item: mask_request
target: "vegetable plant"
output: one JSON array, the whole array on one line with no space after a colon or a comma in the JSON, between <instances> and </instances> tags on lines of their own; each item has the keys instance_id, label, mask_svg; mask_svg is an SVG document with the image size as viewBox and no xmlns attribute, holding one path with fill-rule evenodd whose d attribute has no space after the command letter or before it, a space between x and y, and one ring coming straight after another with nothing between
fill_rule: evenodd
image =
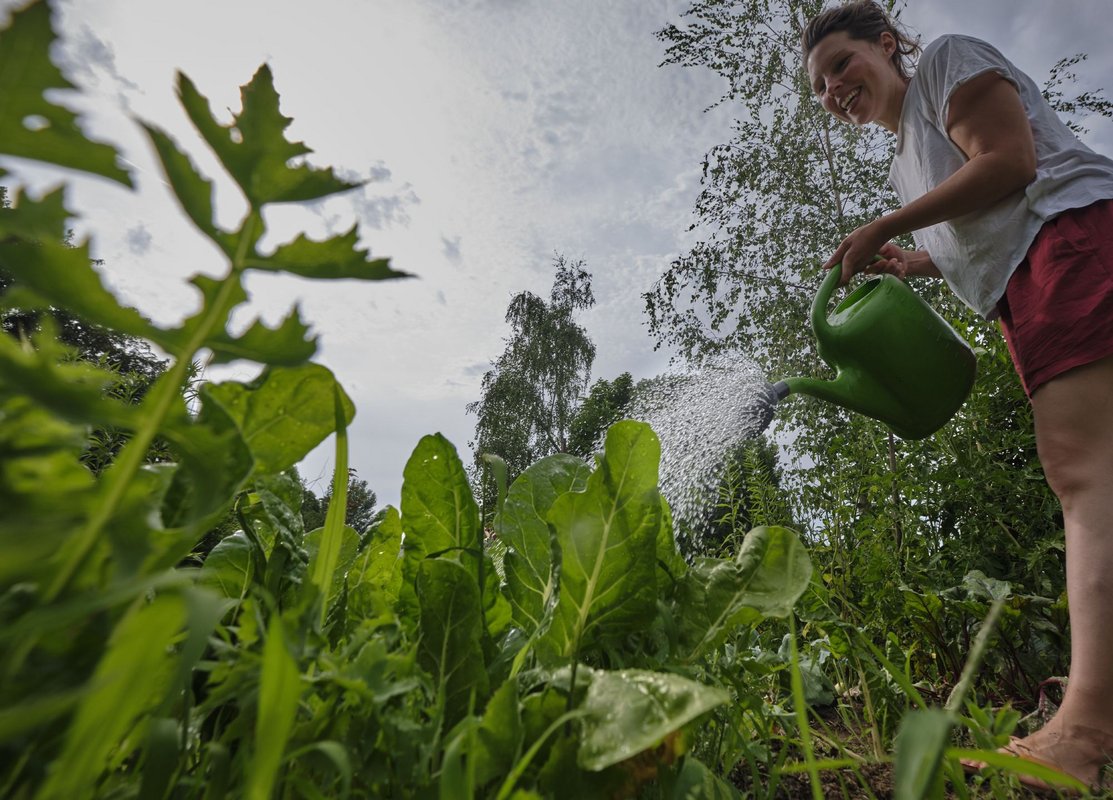
<instances>
[{"instance_id":1,"label":"vegetable plant","mask_svg":"<svg viewBox=\"0 0 1113 800\"><path fill-rule=\"evenodd\" d=\"M394 280L406 276L361 247L357 229L319 242L303 236L263 252L267 207L345 192L354 185L304 160L310 149L288 139L270 69L264 65L242 89L242 107L228 124L217 119L196 84L179 74L177 90L184 112L247 202L247 212L234 230L219 226L213 215L213 184L169 135L154 123L140 122L182 211L226 259L223 277L194 276L202 306L176 325L158 325L111 294L90 261L88 243L67 244L66 187L36 197L20 190L0 213L0 267L14 279L0 312L55 308L160 348L169 364L136 404L105 393L114 376L69 359L48 326L23 340L0 335L0 793L15 798L423 797L730 796L735 790L689 752L692 728L707 712L736 701L740 674L727 684L704 666L765 618L787 616L811 578L811 563L796 534L784 527L756 527L724 558L681 559L673 539L669 509L657 489L660 444L649 426L627 420L613 425L594 464L558 454L529 466L505 492L489 537L458 453L440 434L422 438L405 468L400 508L390 508L365 532L344 525L351 402L331 372L312 361L317 342L295 308L276 328L257 321L237 333L228 326L233 311L249 299L244 284L248 272L284 272L312 279ZM73 89L48 56L54 39L48 3L34 2L14 14L0 37L0 152L132 185L110 145L89 140L54 91ZM303 491L290 469L331 433L336 436L336 473L324 526L304 531L299 511ZM108 427L128 433L126 442L95 475L80 459L90 431ZM194 383L193 363L255 362L254 380ZM236 527L202 558L188 558L201 538L231 517ZM156 464L147 457L157 440L167 448Z\"/></svg>"}]
</instances>

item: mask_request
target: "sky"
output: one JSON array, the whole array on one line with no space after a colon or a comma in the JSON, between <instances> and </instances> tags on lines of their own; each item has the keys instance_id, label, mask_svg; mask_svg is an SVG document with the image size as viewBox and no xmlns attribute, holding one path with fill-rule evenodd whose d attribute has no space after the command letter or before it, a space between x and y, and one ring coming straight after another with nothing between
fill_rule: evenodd
<instances>
[{"instance_id":1,"label":"sky","mask_svg":"<svg viewBox=\"0 0 1113 800\"><path fill-rule=\"evenodd\" d=\"M643 293L695 240L689 231L704 153L730 138L731 106L712 106L726 87L710 72L659 66L665 53L654 32L681 19L687 0L193 0L63 0L55 4L66 73L84 92L66 103L82 111L87 133L117 145L137 182L136 191L11 160L0 162L35 192L70 179L78 234L89 236L106 284L158 323L174 323L196 309L197 295L185 282L192 274L222 275L223 258L183 219L135 120L151 121L174 135L210 179L222 173L178 107L173 89L176 69L188 75L218 111L239 108L239 88L263 62L270 64L285 115L295 118L287 134L313 148L312 162L368 182L362 189L307 206L284 206L267 219L273 230L264 245L277 245L304 231L317 238L359 225L362 245L418 278L392 282L313 282L286 276L260 275L249 278L250 303L234 321L244 324L257 315L273 325L295 302L321 339L317 360L333 370L357 406L350 434L350 463L384 503L398 504L403 464L423 434L442 432L468 463L475 420L464 408L479 398L481 377L503 350L506 303L524 289L548 297L555 253L587 262L597 303L579 318L598 348L592 380L629 372L638 380L667 368L671 353L655 349L645 324ZM1084 51L1090 58L1077 68L1081 88L1113 90L1113 51L1108 46L1110 0L911 0L902 19L927 41L944 32L964 32L990 40L1040 84L1058 58ZM303 461L300 473L322 494L333 466L330 442ZM237 225L245 207L229 183L217 184L217 219L228 227ZM1113 125L1094 122L1086 143L1113 156ZM255 368L235 364L209 373L213 380L253 378ZM23 2L0 0L0 19Z\"/></svg>"}]
</instances>

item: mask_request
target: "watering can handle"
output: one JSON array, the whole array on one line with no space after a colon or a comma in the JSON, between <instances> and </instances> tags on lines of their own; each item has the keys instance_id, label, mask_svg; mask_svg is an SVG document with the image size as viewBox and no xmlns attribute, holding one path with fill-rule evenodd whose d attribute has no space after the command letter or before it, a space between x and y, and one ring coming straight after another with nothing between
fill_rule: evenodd
<instances>
[{"instance_id":1,"label":"watering can handle","mask_svg":"<svg viewBox=\"0 0 1113 800\"><path fill-rule=\"evenodd\" d=\"M811 310L811 320L813 329L817 334L830 328L827 319L827 306L834 291L837 287L841 276L841 264L835 264L828 272L821 284L814 299ZM882 261L881 255L874 255L871 262Z\"/></svg>"}]
</instances>

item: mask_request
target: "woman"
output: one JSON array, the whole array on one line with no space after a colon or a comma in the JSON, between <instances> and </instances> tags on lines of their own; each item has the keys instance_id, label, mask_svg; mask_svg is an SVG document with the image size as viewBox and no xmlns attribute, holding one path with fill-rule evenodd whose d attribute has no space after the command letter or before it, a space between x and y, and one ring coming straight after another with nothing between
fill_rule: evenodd
<instances>
[{"instance_id":1,"label":"woman","mask_svg":"<svg viewBox=\"0 0 1113 800\"><path fill-rule=\"evenodd\" d=\"M1062 503L1066 542L1066 571L1072 639L1070 677L1061 708L1044 728L1006 747L1011 754L1053 766L1093 786L1113 756L1113 200L1113 162L1085 147L1054 114L1032 81L986 42L963 36L943 36L925 48L914 75L905 64L919 49L872 0L861 0L827 10L809 22L801 38L805 63L813 90L827 112L852 125L881 124L898 137L889 179L904 205L850 233L824 266L841 269L843 282L861 271L943 278L965 303L989 320L998 318L1032 407L1039 455L1047 480ZM912 232L918 249L906 252L889 240Z\"/></svg>"}]
</instances>

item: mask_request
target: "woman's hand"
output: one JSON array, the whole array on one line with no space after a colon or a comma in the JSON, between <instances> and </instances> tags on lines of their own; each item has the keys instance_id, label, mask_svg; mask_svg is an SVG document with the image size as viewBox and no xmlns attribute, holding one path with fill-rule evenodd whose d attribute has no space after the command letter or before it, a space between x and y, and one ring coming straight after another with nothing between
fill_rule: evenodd
<instances>
[{"instance_id":1,"label":"woman's hand","mask_svg":"<svg viewBox=\"0 0 1113 800\"><path fill-rule=\"evenodd\" d=\"M886 256L885 248L901 249L889 243L891 236L887 229L887 217L882 217L868 224L858 228L843 240L834 253L822 267L829 270L840 264L842 274L839 282L840 286L845 285L853 275L871 268L874 256L879 254L892 261L897 256Z\"/></svg>"},{"instance_id":2,"label":"woman's hand","mask_svg":"<svg viewBox=\"0 0 1113 800\"><path fill-rule=\"evenodd\" d=\"M903 279L914 276L941 278L941 274L928 253L921 250L906 250L881 237L885 237L884 217L857 229L848 236L824 265L824 269L830 269L841 263L842 276L838 285L845 285L853 275L862 272L873 274L887 273Z\"/></svg>"},{"instance_id":3,"label":"woman's hand","mask_svg":"<svg viewBox=\"0 0 1113 800\"><path fill-rule=\"evenodd\" d=\"M927 252L920 250L906 250L888 241L878 251L879 259L869 264L864 271L870 274L888 273L902 279L913 276L941 278L941 274Z\"/></svg>"}]
</instances>

